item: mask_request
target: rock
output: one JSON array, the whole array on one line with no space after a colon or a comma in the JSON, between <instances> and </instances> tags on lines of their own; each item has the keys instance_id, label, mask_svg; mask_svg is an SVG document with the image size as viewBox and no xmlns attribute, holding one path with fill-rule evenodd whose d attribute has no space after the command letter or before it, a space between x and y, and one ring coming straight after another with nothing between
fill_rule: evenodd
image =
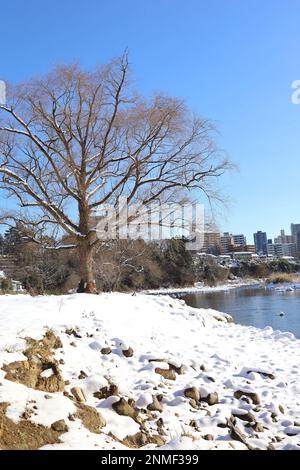
<instances>
[{"instance_id":1,"label":"rock","mask_svg":"<svg viewBox=\"0 0 300 470\"><path fill-rule=\"evenodd\" d=\"M124 416L128 416L135 420L137 420L138 415L138 411L128 402L122 397L121 397L119 401L112 404L112 408L116 411L117 414Z\"/></svg>"},{"instance_id":2,"label":"rock","mask_svg":"<svg viewBox=\"0 0 300 470\"><path fill-rule=\"evenodd\" d=\"M178 375L183 375L185 370L184 366L182 365L179 367L173 365L173 364L167 363L169 364L169 368L170 370L174 370Z\"/></svg>"},{"instance_id":3,"label":"rock","mask_svg":"<svg viewBox=\"0 0 300 470\"><path fill-rule=\"evenodd\" d=\"M111 396L118 396L119 394L119 390L117 385L113 384L112 384L108 387L106 386L101 388L101 389L93 394L93 396L99 399L105 399Z\"/></svg>"},{"instance_id":4,"label":"rock","mask_svg":"<svg viewBox=\"0 0 300 470\"><path fill-rule=\"evenodd\" d=\"M200 392L197 388L193 386L193 387L188 388L184 390L184 393L185 397L193 399L197 402L200 400Z\"/></svg>"},{"instance_id":5,"label":"rock","mask_svg":"<svg viewBox=\"0 0 300 470\"><path fill-rule=\"evenodd\" d=\"M87 378L89 376L82 370L81 369L79 376L78 374L78 379L81 379L79 380Z\"/></svg>"},{"instance_id":6,"label":"rock","mask_svg":"<svg viewBox=\"0 0 300 470\"><path fill-rule=\"evenodd\" d=\"M17 361L3 366L3 370L6 372L5 379L20 383L30 388L51 393L63 391L65 386L65 383L62 377L56 360L47 358L45 357L46 353L43 351L40 357L29 354L30 358L26 361ZM42 372L47 370L51 370L51 375L48 377L41 376Z\"/></svg>"},{"instance_id":7,"label":"rock","mask_svg":"<svg viewBox=\"0 0 300 470\"><path fill-rule=\"evenodd\" d=\"M285 412L284 408L280 403L278 407L278 408L281 413L284 414Z\"/></svg>"},{"instance_id":8,"label":"rock","mask_svg":"<svg viewBox=\"0 0 300 470\"><path fill-rule=\"evenodd\" d=\"M161 412L163 411L163 407L159 400L158 400L157 396L153 396L153 400L152 403L147 406L147 409L151 411L156 411Z\"/></svg>"},{"instance_id":9,"label":"rock","mask_svg":"<svg viewBox=\"0 0 300 470\"><path fill-rule=\"evenodd\" d=\"M123 355L128 358L133 356L134 351L133 350L130 346L127 350L122 350Z\"/></svg>"},{"instance_id":10,"label":"rock","mask_svg":"<svg viewBox=\"0 0 300 470\"><path fill-rule=\"evenodd\" d=\"M195 399L191 399L189 402L190 406L193 408L198 410L199 409L199 405L197 401Z\"/></svg>"},{"instance_id":11,"label":"rock","mask_svg":"<svg viewBox=\"0 0 300 470\"><path fill-rule=\"evenodd\" d=\"M203 400L211 406L219 403L219 401L218 394L215 392L211 393L209 393L206 398L203 398Z\"/></svg>"},{"instance_id":12,"label":"rock","mask_svg":"<svg viewBox=\"0 0 300 470\"><path fill-rule=\"evenodd\" d=\"M86 398L83 391L80 387L73 387L71 390L72 395L74 396L77 402L82 403L86 402Z\"/></svg>"},{"instance_id":13,"label":"rock","mask_svg":"<svg viewBox=\"0 0 300 470\"><path fill-rule=\"evenodd\" d=\"M201 366L200 364L200 369L201 371L206 372L207 370L206 366L203 364Z\"/></svg>"},{"instance_id":14,"label":"rock","mask_svg":"<svg viewBox=\"0 0 300 470\"><path fill-rule=\"evenodd\" d=\"M82 338L82 337L75 329L71 328L68 329L67 330L66 328L65 333L70 336L72 335L76 338Z\"/></svg>"},{"instance_id":15,"label":"rock","mask_svg":"<svg viewBox=\"0 0 300 470\"><path fill-rule=\"evenodd\" d=\"M111 354L112 351L110 347L105 347L101 349L101 354L106 355Z\"/></svg>"},{"instance_id":16,"label":"rock","mask_svg":"<svg viewBox=\"0 0 300 470\"><path fill-rule=\"evenodd\" d=\"M123 442L127 447L132 448L139 448L151 443L160 446L165 444L165 441L161 436L157 435L152 435L152 436L146 432L139 432L134 435L130 436L127 436L123 441Z\"/></svg>"},{"instance_id":17,"label":"rock","mask_svg":"<svg viewBox=\"0 0 300 470\"><path fill-rule=\"evenodd\" d=\"M252 400L253 404L258 405L260 404L260 398L258 394L253 392L244 391L240 390L238 390L234 392L234 397L238 399L239 399L243 396L249 397Z\"/></svg>"},{"instance_id":18,"label":"rock","mask_svg":"<svg viewBox=\"0 0 300 470\"><path fill-rule=\"evenodd\" d=\"M214 439L214 437L210 434L205 434L207 435L203 436L204 439L209 441L213 441Z\"/></svg>"},{"instance_id":19,"label":"rock","mask_svg":"<svg viewBox=\"0 0 300 470\"><path fill-rule=\"evenodd\" d=\"M63 345L61 339L57 336L50 330L48 330L45 334L42 341L47 348L50 349L54 349L63 348Z\"/></svg>"},{"instance_id":20,"label":"rock","mask_svg":"<svg viewBox=\"0 0 300 470\"><path fill-rule=\"evenodd\" d=\"M62 359L59 359L59 363L62 365L66 364L65 363L64 359L60 358Z\"/></svg>"},{"instance_id":21,"label":"rock","mask_svg":"<svg viewBox=\"0 0 300 470\"><path fill-rule=\"evenodd\" d=\"M276 379L275 378L274 374L260 371L255 371L249 370L248 369L247 374L253 373L251 372L257 373L263 376L263 377L267 377L271 379L272 380Z\"/></svg>"},{"instance_id":22,"label":"rock","mask_svg":"<svg viewBox=\"0 0 300 470\"><path fill-rule=\"evenodd\" d=\"M63 420L59 420L53 423L52 422L51 428L55 431L64 433L68 431L69 428L68 427L64 420L62 419Z\"/></svg>"},{"instance_id":23,"label":"rock","mask_svg":"<svg viewBox=\"0 0 300 470\"><path fill-rule=\"evenodd\" d=\"M262 424L257 422L253 425L253 430L256 432L264 432L264 429Z\"/></svg>"},{"instance_id":24,"label":"rock","mask_svg":"<svg viewBox=\"0 0 300 470\"><path fill-rule=\"evenodd\" d=\"M241 414L237 414L233 413L233 416L240 419L244 421L251 422L255 422L255 416L250 412L246 412L248 413Z\"/></svg>"},{"instance_id":25,"label":"rock","mask_svg":"<svg viewBox=\"0 0 300 470\"><path fill-rule=\"evenodd\" d=\"M156 369L155 367L155 372L163 377L168 380L176 380L176 374L174 370L172 369L164 369L157 367Z\"/></svg>"}]
</instances>

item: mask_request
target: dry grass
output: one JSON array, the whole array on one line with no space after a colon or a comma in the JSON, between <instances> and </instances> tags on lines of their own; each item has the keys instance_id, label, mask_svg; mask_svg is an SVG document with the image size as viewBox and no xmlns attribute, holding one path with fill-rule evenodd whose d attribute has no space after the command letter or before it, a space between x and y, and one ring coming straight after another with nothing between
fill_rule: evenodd
<instances>
[{"instance_id":1,"label":"dry grass","mask_svg":"<svg viewBox=\"0 0 300 470\"><path fill-rule=\"evenodd\" d=\"M292 283L299 282L299 278L296 274L290 273L273 273L266 279L270 282L275 283L273 284L286 283Z\"/></svg>"}]
</instances>

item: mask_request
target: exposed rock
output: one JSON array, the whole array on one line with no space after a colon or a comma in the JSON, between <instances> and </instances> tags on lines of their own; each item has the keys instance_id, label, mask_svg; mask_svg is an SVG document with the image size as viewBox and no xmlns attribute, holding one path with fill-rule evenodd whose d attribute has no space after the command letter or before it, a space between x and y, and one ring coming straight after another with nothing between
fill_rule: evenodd
<instances>
[{"instance_id":1,"label":"exposed rock","mask_svg":"<svg viewBox=\"0 0 300 470\"><path fill-rule=\"evenodd\" d=\"M178 375L183 375L184 373L184 371L185 369L183 365L179 366L181 367L173 366L175 365L169 363L169 366L170 370L174 370Z\"/></svg>"},{"instance_id":2,"label":"exposed rock","mask_svg":"<svg viewBox=\"0 0 300 470\"><path fill-rule=\"evenodd\" d=\"M246 372L248 373L246 374L250 374L252 372L257 373L263 376L263 377L267 377L273 380L275 379L275 378L274 374L260 371L254 370L255 371L250 370Z\"/></svg>"},{"instance_id":3,"label":"exposed rock","mask_svg":"<svg viewBox=\"0 0 300 470\"><path fill-rule=\"evenodd\" d=\"M184 393L185 397L190 398L196 400L196 402L200 400L200 392L197 388L193 386L193 387L188 388L184 390Z\"/></svg>"},{"instance_id":4,"label":"exposed rock","mask_svg":"<svg viewBox=\"0 0 300 470\"><path fill-rule=\"evenodd\" d=\"M111 354L112 351L110 347L105 347L101 349L101 354L106 355Z\"/></svg>"},{"instance_id":5,"label":"exposed rock","mask_svg":"<svg viewBox=\"0 0 300 470\"><path fill-rule=\"evenodd\" d=\"M253 430L256 432L264 432L264 429L262 424L257 422L253 425Z\"/></svg>"},{"instance_id":6,"label":"exposed rock","mask_svg":"<svg viewBox=\"0 0 300 470\"><path fill-rule=\"evenodd\" d=\"M62 419L63 420L59 420L53 423L52 422L51 428L55 431L63 433L68 431L68 427L64 420Z\"/></svg>"},{"instance_id":7,"label":"exposed rock","mask_svg":"<svg viewBox=\"0 0 300 470\"><path fill-rule=\"evenodd\" d=\"M106 425L106 422L102 415L98 412L97 412L95 408L88 406L82 403L76 403L77 411L78 409L77 414L78 418L82 421L82 423L90 432L98 434L100 433L100 429Z\"/></svg>"},{"instance_id":8,"label":"exposed rock","mask_svg":"<svg viewBox=\"0 0 300 470\"><path fill-rule=\"evenodd\" d=\"M255 422L255 417L252 413L248 411L249 412L247 412L243 414L237 414L233 413L233 416L240 419L244 421L251 422Z\"/></svg>"},{"instance_id":9,"label":"exposed rock","mask_svg":"<svg viewBox=\"0 0 300 470\"><path fill-rule=\"evenodd\" d=\"M210 405L211 406L219 403L219 400L217 392L212 392L207 395L207 397L201 399Z\"/></svg>"},{"instance_id":10,"label":"exposed rock","mask_svg":"<svg viewBox=\"0 0 300 470\"><path fill-rule=\"evenodd\" d=\"M124 399L126 398L121 397L119 401L112 404L112 407L119 415L128 416L135 420L136 421L138 417L138 412L129 402Z\"/></svg>"},{"instance_id":11,"label":"exposed rock","mask_svg":"<svg viewBox=\"0 0 300 470\"><path fill-rule=\"evenodd\" d=\"M82 370L81 369L79 376L78 374L78 379L82 380L83 379L87 378L89 376Z\"/></svg>"},{"instance_id":12,"label":"exposed rock","mask_svg":"<svg viewBox=\"0 0 300 470\"><path fill-rule=\"evenodd\" d=\"M174 370L172 369L164 369L157 367L156 369L155 367L155 372L163 377L168 380L176 380L176 374Z\"/></svg>"},{"instance_id":13,"label":"exposed rock","mask_svg":"<svg viewBox=\"0 0 300 470\"><path fill-rule=\"evenodd\" d=\"M134 351L133 350L130 346L127 350L122 350L123 355L128 358L133 356Z\"/></svg>"},{"instance_id":14,"label":"exposed rock","mask_svg":"<svg viewBox=\"0 0 300 470\"><path fill-rule=\"evenodd\" d=\"M238 390L234 392L234 397L238 399L239 399L243 396L249 397L252 400L253 404L258 405L260 404L260 399L258 394L253 392L244 391L240 390Z\"/></svg>"},{"instance_id":15,"label":"exposed rock","mask_svg":"<svg viewBox=\"0 0 300 470\"><path fill-rule=\"evenodd\" d=\"M158 400L157 396L153 396L153 400L152 403L147 406L147 409L151 411L156 411L161 412L163 411L163 407L159 400Z\"/></svg>"},{"instance_id":16,"label":"exposed rock","mask_svg":"<svg viewBox=\"0 0 300 470\"><path fill-rule=\"evenodd\" d=\"M127 447L134 448L139 448L151 443L155 444L158 446L164 445L165 443L164 439L160 436L159 435L155 435L151 436L151 435L145 432L139 432L134 435L130 436L127 436L123 441L123 445L124 443Z\"/></svg>"},{"instance_id":17,"label":"exposed rock","mask_svg":"<svg viewBox=\"0 0 300 470\"><path fill-rule=\"evenodd\" d=\"M43 341L44 345L49 349L54 349L63 348L63 345L61 339L57 336L50 330L48 330L45 334L42 341Z\"/></svg>"},{"instance_id":18,"label":"exposed rock","mask_svg":"<svg viewBox=\"0 0 300 470\"><path fill-rule=\"evenodd\" d=\"M118 396L119 394L119 390L117 385L113 384L112 383L109 387L107 386L103 387L98 391L93 394L93 396L99 399L105 399L111 396Z\"/></svg>"},{"instance_id":19,"label":"exposed rock","mask_svg":"<svg viewBox=\"0 0 300 470\"><path fill-rule=\"evenodd\" d=\"M207 434L203 436L204 439L209 441L213 441L214 439L214 438L211 434Z\"/></svg>"},{"instance_id":20,"label":"exposed rock","mask_svg":"<svg viewBox=\"0 0 300 470\"><path fill-rule=\"evenodd\" d=\"M65 332L66 334L70 336L72 335L76 338L82 338L82 336L73 328L68 328L70 329L66 329Z\"/></svg>"},{"instance_id":21,"label":"exposed rock","mask_svg":"<svg viewBox=\"0 0 300 470\"><path fill-rule=\"evenodd\" d=\"M77 402L82 403L86 402L86 398L83 391L80 387L73 387L71 390L72 395L74 396Z\"/></svg>"},{"instance_id":22,"label":"exposed rock","mask_svg":"<svg viewBox=\"0 0 300 470\"><path fill-rule=\"evenodd\" d=\"M199 408L199 404L195 399L191 399L189 402L190 406L193 406L191 407L198 410Z\"/></svg>"},{"instance_id":23,"label":"exposed rock","mask_svg":"<svg viewBox=\"0 0 300 470\"><path fill-rule=\"evenodd\" d=\"M6 372L5 379L13 381L34 389L45 391L51 393L62 391L64 390L65 384L60 372L57 361L53 360L47 362L44 358L38 359L33 357L27 361L17 361L3 366L3 370ZM46 370L49 370L53 373L48 377L44 377L40 374Z\"/></svg>"}]
</instances>

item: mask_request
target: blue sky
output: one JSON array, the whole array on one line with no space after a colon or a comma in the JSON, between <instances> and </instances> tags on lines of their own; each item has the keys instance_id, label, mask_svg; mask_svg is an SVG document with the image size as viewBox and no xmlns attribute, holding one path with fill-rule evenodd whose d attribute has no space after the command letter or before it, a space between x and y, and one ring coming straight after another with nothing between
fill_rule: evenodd
<instances>
[{"instance_id":1,"label":"blue sky","mask_svg":"<svg viewBox=\"0 0 300 470\"><path fill-rule=\"evenodd\" d=\"M113 0L59 1L16 0L9 2L1 2L0 19L0 79L16 82L47 71L56 63L78 60L85 66L90 67L108 60L128 47L136 85L146 95L158 89L186 99L192 109L216 122L220 132L219 143L240 169L222 179L223 190L230 198L228 207L219 218L223 230L246 233L251 242L253 230L266 230L269 237L277 235L281 227L289 230L290 222L300 222L299 204L300 188L300 107L291 103L291 82L300 78L300 0ZM2 201L2 206L9 203Z\"/></svg>"}]
</instances>

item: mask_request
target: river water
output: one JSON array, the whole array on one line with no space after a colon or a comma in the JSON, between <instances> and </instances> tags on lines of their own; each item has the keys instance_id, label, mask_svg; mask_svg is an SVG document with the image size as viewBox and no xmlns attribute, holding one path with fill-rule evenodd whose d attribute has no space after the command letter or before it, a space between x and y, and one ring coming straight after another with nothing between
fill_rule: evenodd
<instances>
[{"instance_id":1,"label":"river water","mask_svg":"<svg viewBox=\"0 0 300 470\"><path fill-rule=\"evenodd\" d=\"M230 314L236 323L254 326L260 328L271 326L274 330L288 331L292 332L297 338L300 338L300 290L296 290L291 292L280 292L259 286L243 287L226 291L218 291L207 293L197 293L181 296L189 306L200 308L210 308Z\"/></svg>"}]
</instances>

